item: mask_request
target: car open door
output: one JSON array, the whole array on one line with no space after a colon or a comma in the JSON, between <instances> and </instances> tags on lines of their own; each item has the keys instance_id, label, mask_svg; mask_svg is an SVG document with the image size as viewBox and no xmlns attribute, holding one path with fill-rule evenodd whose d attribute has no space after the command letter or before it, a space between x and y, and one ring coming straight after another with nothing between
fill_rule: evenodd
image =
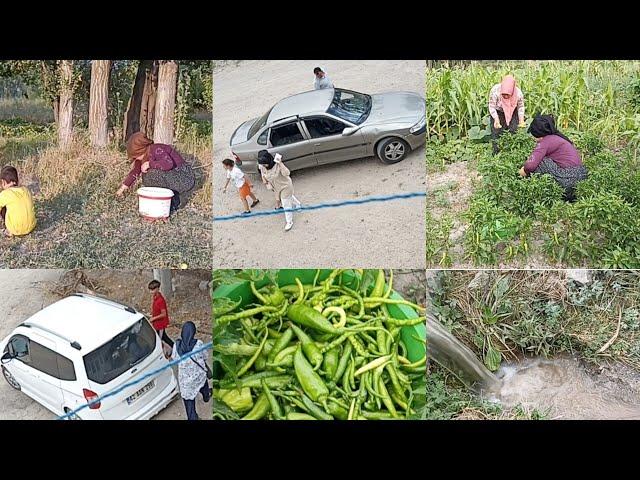
<instances>
[{"instance_id":1,"label":"car open door","mask_svg":"<svg viewBox=\"0 0 640 480\"><path fill-rule=\"evenodd\" d=\"M354 130L354 126L328 116L315 116L305 118L301 120L313 146L314 156L318 165L339 162L359 158L366 156L366 148L364 137L359 129Z\"/></svg>"},{"instance_id":2,"label":"car open door","mask_svg":"<svg viewBox=\"0 0 640 480\"><path fill-rule=\"evenodd\" d=\"M296 119L277 124L270 128L268 146L267 150L273 155L280 153L285 164L290 170L294 170L314 166L317 164L313 154L313 148L301 125Z\"/></svg>"}]
</instances>

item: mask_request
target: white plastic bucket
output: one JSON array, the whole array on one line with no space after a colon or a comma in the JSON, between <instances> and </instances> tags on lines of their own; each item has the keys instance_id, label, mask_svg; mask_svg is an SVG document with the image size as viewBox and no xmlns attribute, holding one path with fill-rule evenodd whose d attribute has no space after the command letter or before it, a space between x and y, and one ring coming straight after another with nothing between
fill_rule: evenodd
<instances>
[{"instance_id":1,"label":"white plastic bucket","mask_svg":"<svg viewBox=\"0 0 640 480\"><path fill-rule=\"evenodd\" d=\"M165 219L169 217L170 213L171 200L174 195L173 190L156 187L142 187L137 190L137 192L139 203L139 212L142 217L148 220Z\"/></svg>"}]
</instances>

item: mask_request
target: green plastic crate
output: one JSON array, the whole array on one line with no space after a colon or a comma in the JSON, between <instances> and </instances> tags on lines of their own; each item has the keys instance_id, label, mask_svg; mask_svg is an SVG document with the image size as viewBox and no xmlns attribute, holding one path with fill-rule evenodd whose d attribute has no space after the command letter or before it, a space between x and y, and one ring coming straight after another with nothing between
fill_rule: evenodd
<instances>
[{"instance_id":1,"label":"green plastic crate","mask_svg":"<svg viewBox=\"0 0 640 480\"><path fill-rule=\"evenodd\" d=\"M416 326L404 327L401 332L401 338L407 350L407 357L411 362L415 362L423 358L426 354L426 324L421 324ZM219 286L213 293L213 298L228 298L234 302L242 299L240 308L255 302L255 298L252 292L248 280L234 284ZM317 270L313 269L280 269L277 275L277 282L279 286L296 284L295 279L297 278L304 284L313 283ZM388 305L389 314L394 318L401 319L417 318L419 314L412 308L406 305ZM354 271L348 270L342 273L343 282L347 287L352 286L356 283L358 274ZM323 280L327 278L332 270L324 269L320 271L319 280ZM259 288L269 283L269 279L266 278L256 283L256 287ZM390 298L397 299L402 299L401 295L393 291Z\"/></svg>"}]
</instances>

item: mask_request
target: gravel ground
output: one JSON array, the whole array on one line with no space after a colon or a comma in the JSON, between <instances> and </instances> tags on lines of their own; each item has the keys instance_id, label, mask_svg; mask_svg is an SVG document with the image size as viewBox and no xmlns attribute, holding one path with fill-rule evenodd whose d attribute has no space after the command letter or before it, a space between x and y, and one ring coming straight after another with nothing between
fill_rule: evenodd
<instances>
[{"instance_id":1,"label":"gravel ground","mask_svg":"<svg viewBox=\"0 0 640 480\"><path fill-rule=\"evenodd\" d=\"M348 267L423 268L425 255L424 198L419 198L298 213L294 218L295 225L291 231L284 232L284 219L279 216L258 217L245 220L214 222L213 268L238 268L259 266L263 268ZM240 212L242 208L236 191L231 188L223 195L222 188L226 179L220 160L231 155L228 142L238 124L262 114L276 102L287 96L313 88L313 69L317 64L323 67L336 86L371 93L395 90L414 91L424 96L424 61L242 61L226 63L214 72L214 215L225 215ZM292 172L292 178L297 196L305 205L354 199L372 195L380 195L426 190L424 149L414 150L404 161L394 165L385 165L375 158L368 158ZM275 198L251 172L246 172L255 187L255 192L261 202L256 211L275 208Z\"/></svg>"}]
</instances>

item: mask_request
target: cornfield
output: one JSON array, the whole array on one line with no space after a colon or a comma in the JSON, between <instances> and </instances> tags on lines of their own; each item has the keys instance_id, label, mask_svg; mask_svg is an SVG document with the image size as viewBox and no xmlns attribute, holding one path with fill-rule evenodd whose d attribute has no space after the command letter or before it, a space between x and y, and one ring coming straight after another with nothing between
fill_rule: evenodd
<instances>
[{"instance_id":1,"label":"cornfield","mask_svg":"<svg viewBox=\"0 0 640 480\"><path fill-rule=\"evenodd\" d=\"M560 128L596 132L607 139L609 144L616 145L621 141L634 141L638 136L640 103L633 85L639 85L640 71L640 61L521 61L492 63L475 61L466 66L456 66L445 68L427 68L426 77L427 117L427 130L429 137L444 138L448 139L465 137L473 125L483 127L483 122L488 116L488 98L491 87L500 81L503 76L510 73L515 77L524 94L525 102L525 119L537 113L554 114Z\"/></svg>"}]
</instances>

